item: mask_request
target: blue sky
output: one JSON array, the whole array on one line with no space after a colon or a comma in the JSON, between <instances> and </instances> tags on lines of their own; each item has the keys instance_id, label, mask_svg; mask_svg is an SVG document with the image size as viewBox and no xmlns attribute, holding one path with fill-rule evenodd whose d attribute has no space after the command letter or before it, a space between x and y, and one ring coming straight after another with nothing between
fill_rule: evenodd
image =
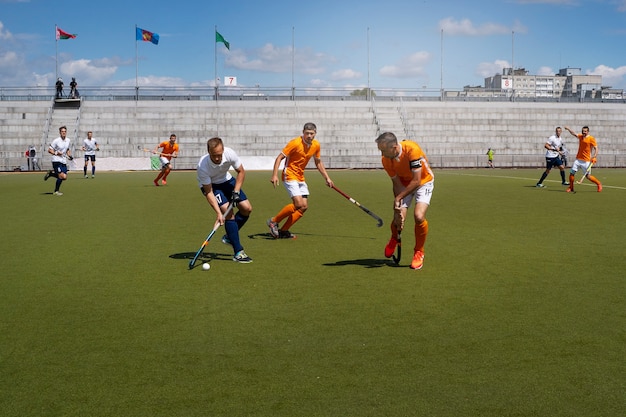
<instances>
[{"instance_id":1,"label":"blue sky","mask_svg":"<svg viewBox=\"0 0 626 417\"><path fill-rule=\"evenodd\" d=\"M566 67L580 68L584 74L601 74L605 87L626 88L626 0L417 0L355 1L243 0L213 1L111 0L96 2L85 0L0 0L0 87L54 85L56 62L63 80L75 76L81 86L134 86L137 62L140 86L206 86L214 84L216 55L218 77L235 76L239 86L288 87L305 87L439 88L443 82L444 87L453 89L484 84L484 78L511 66L526 68L532 74L553 74ZM135 26L160 34L159 45L135 41ZM77 35L77 39L55 41L55 24L65 31ZM230 44L230 50L215 42L215 26Z\"/></svg>"}]
</instances>

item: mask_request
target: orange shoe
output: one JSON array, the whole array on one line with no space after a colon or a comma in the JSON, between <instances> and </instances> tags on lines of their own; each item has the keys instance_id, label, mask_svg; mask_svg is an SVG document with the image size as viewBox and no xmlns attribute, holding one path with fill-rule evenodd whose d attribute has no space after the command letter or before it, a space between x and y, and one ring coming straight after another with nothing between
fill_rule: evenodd
<instances>
[{"instance_id":1,"label":"orange shoe","mask_svg":"<svg viewBox=\"0 0 626 417\"><path fill-rule=\"evenodd\" d=\"M165 179L162 179L161 181L162 185L166 185L167 183Z\"/></svg>"},{"instance_id":2,"label":"orange shoe","mask_svg":"<svg viewBox=\"0 0 626 417\"><path fill-rule=\"evenodd\" d=\"M597 187L597 192L602 192L602 188L603 188L601 183L599 183Z\"/></svg>"},{"instance_id":3,"label":"orange shoe","mask_svg":"<svg viewBox=\"0 0 626 417\"><path fill-rule=\"evenodd\" d=\"M394 253L395 250L398 243L397 239L393 237L389 240L389 241L385 248L384 254L386 258L390 258Z\"/></svg>"},{"instance_id":4,"label":"orange shoe","mask_svg":"<svg viewBox=\"0 0 626 417\"><path fill-rule=\"evenodd\" d=\"M410 266L411 269L418 270L422 268L423 267L424 259L424 253L421 251L416 251Z\"/></svg>"},{"instance_id":5,"label":"orange shoe","mask_svg":"<svg viewBox=\"0 0 626 417\"><path fill-rule=\"evenodd\" d=\"M154 180L153 183L154 181L154 185L158 187L159 186L158 181L159 180Z\"/></svg>"},{"instance_id":6,"label":"orange shoe","mask_svg":"<svg viewBox=\"0 0 626 417\"><path fill-rule=\"evenodd\" d=\"M569 186L566 190L566 192L571 193L575 191L570 187Z\"/></svg>"}]
</instances>

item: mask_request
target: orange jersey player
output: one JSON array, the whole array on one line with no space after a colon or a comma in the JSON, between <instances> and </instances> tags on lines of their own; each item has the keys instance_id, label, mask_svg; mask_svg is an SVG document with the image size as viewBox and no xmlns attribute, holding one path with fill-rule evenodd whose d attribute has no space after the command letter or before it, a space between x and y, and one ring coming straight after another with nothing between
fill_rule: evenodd
<instances>
[{"instance_id":1,"label":"orange jersey player","mask_svg":"<svg viewBox=\"0 0 626 417\"><path fill-rule=\"evenodd\" d=\"M317 169L324 178L328 186L332 187L333 183L327 173L321 158L321 145L315 138L317 129L314 123L305 123L302 135L291 140L283 149L276 159L274 164L272 176L270 181L274 186L278 185L278 170L281 162L285 160L282 176L283 183L292 201L281 209L277 215L267 220L271 235L275 238L296 238L289 230L304 214L308 207L309 190L305 180L304 171L309 161L313 158ZM279 227L280 222L286 219L285 223Z\"/></svg>"},{"instance_id":2,"label":"orange jersey player","mask_svg":"<svg viewBox=\"0 0 626 417\"><path fill-rule=\"evenodd\" d=\"M564 128L573 136L578 138L579 142L579 146L575 161L570 170L569 179L569 186L566 192L574 192L574 184L575 174L579 168L584 171L584 176L594 183L596 184L598 193L602 191L602 185L600 181L591 174L591 165L596 163L596 159L598 154L598 148L596 140L593 136L589 135L589 126L583 126L580 134L576 134L573 130L566 126Z\"/></svg>"},{"instance_id":3,"label":"orange jersey player","mask_svg":"<svg viewBox=\"0 0 626 417\"><path fill-rule=\"evenodd\" d=\"M407 140L399 142L394 134L386 131L375 140L382 155L382 165L386 172L392 180L394 197L394 217L391 223L391 238L385 248L385 257L391 257L398 243L398 234L403 228L408 208L415 199L414 218L415 222L414 229L415 239L414 254L410 267L417 270L422 268L424 257L424 247L428 231L428 222L425 217L431 199L434 186L434 175L431 169L426 156L418 144Z\"/></svg>"},{"instance_id":4,"label":"orange jersey player","mask_svg":"<svg viewBox=\"0 0 626 417\"><path fill-rule=\"evenodd\" d=\"M155 186L159 186L159 179L163 185L167 185L167 177L171 171L171 159L177 157L179 152L179 146L176 142L177 138L175 134L171 134L169 140L162 142L154 149L153 153L159 155L161 163L161 170L158 175L154 181Z\"/></svg>"}]
</instances>

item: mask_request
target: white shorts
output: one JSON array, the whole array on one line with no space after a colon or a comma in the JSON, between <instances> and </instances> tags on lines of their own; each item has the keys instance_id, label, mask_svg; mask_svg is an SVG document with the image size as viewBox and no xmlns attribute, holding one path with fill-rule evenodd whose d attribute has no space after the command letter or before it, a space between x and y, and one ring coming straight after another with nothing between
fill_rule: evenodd
<instances>
[{"instance_id":1,"label":"white shorts","mask_svg":"<svg viewBox=\"0 0 626 417\"><path fill-rule=\"evenodd\" d=\"M570 173L574 174L580 169L584 171L582 172L586 172L591 162L589 161L585 161L577 159L576 159L574 163L570 169Z\"/></svg>"},{"instance_id":2,"label":"white shorts","mask_svg":"<svg viewBox=\"0 0 626 417\"><path fill-rule=\"evenodd\" d=\"M424 203L429 205L432 195L434 188L434 181L430 181L418 187L413 193L406 196L402 201L402 207L410 207L413 200L417 203Z\"/></svg>"},{"instance_id":3,"label":"white shorts","mask_svg":"<svg viewBox=\"0 0 626 417\"><path fill-rule=\"evenodd\" d=\"M162 169L167 167L170 163L170 160L165 157L161 156L160 158L161 166Z\"/></svg>"},{"instance_id":4,"label":"white shorts","mask_svg":"<svg viewBox=\"0 0 626 417\"><path fill-rule=\"evenodd\" d=\"M290 198L297 196L309 196L309 191L306 182L292 181L285 181L283 184L289 194Z\"/></svg>"}]
</instances>

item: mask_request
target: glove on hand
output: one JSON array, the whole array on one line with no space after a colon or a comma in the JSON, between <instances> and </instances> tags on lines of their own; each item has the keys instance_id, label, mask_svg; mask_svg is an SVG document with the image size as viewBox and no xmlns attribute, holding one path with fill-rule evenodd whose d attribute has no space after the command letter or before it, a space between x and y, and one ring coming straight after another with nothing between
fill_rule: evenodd
<instances>
[{"instance_id":1,"label":"glove on hand","mask_svg":"<svg viewBox=\"0 0 626 417\"><path fill-rule=\"evenodd\" d=\"M241 200L240 193L237 191L233 191L231 198L231 202L235 204L236 204L242 201Z\"/></svg>"},{"instance_id":2,"label":"glove on hand","mask_svg":"<svg viewBox=\"0 0 626 417\"><path fill-rule=\"evenodd\" d=\"M591 163L595 164L597 161L597 160L595 157L591 159Z\"/></svg>"}]
</instances>

